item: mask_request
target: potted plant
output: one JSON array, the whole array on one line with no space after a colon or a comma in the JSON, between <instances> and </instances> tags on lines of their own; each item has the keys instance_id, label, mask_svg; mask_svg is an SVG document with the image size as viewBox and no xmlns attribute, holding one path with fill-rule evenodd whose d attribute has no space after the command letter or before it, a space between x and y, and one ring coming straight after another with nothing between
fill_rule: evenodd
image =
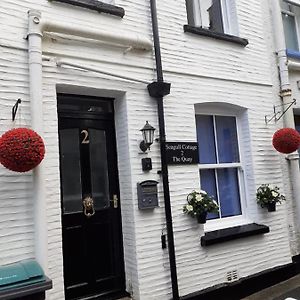
<instances>
[{"instance_id":1,"label":"potted plant","mask_svg":"<svg viewBox=\"0 0 300 300\"><path fill-rule=\"evenodd\" d=\"M183 212L188 215L189 215L194 218L196 217L198 222L202 224L206 223L207 212L208 213L218 212L219 208L219 207L216 201L204 191L202 190L198 191L194 190L194 191L187 195L187 204L183 206Z\"/></svg>"},{"instance_id":2,"label":"potted plant","mask_svg":"<svg viewBox=\"0 0 300 300\"><path fill-rule=\"evenodd\" d=\"M275 186L271 186L270 184L263 184L257 189L256 198L257 202L262 208L266 207L267 208L269 212L276 211L276 203L280 203L285 200L286 200L285 196L279 192L279 187Z\"/></svg>"}]
</instances>

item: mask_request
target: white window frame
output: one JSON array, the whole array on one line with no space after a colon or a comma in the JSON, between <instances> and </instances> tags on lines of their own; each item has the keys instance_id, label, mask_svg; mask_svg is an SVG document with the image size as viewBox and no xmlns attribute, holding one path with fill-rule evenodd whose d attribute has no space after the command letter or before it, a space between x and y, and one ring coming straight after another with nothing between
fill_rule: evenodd
<instances>
[{"instance_id":1,"label":"white window frame","mask_svg":"<svg viewBox=\"0 0 300 300\"><path fill-rule=\"evenodd\" d=\"M299 52L300 52L300 30L299 26L300 22L300 0L294 1L287 0L283 0L283 2L285 2L293 6L297 9L299 9L299 13L298 15L292 11L288 11L284 9L281 9L281 13L284 14L290 15L290 16L294 17L295 21L296 32Z\"/></svg>"},{"instance_id":2,"label":"white window frame","mask_svg":"<svg viewBox=\"0 0 300 300\"><path fill-rule=\"evenodd\" d=\"M238 169L238 179L240 199L241 211L241 215L234 216L222 218L219 218L208 220L204 226L204 231L210 231L225 228L253 223L249 216L247 212L247 202L248 196L245 174L245 163L243 150L242 137L243 133L241 127L242 120L240 112L229 112L229 108L219 108L215 109L208 106L197 109L197 104L196 107L196 115L221 116L235 117L236 121L236 125L238 146L240 162L236 163L207 164L198 164L199 170L199 176L200 174L200 170L209 169L213 169L233 167ZM214 125L214 131L216 130L215 123ZM215 141L216 139L216 133L215 135ZM200 189L201 187L201 181L200 183ZM217 144L214 146L217 147Z\"/></svg>"},{"instance_id":3,"label":"white window frame","mask_svg":"<svg viewBox=\"0 0 300 300\"><path fill-rule=\"evenodd\" d=\"M100 1L107 4L114 5L115 5L115 0L98 0Z\"/></svg>"},{"instance_id":4,"label":"white window frame","mask_svg":"<svg viewBox=\"0 0 300 300\"><path fill-rule=\"evenodd\" d=\"M223 29L225 34L229 34L237 36L239 36L236 8L235 4L235 0L220 0L221 4L222 17L223 25ZM201 11L201 0L186 0L186 2L190 2L190 7L193 11L187 13L193 16L191 17L190 15L189 25L190 25L198 27L207 28L201 24L203 24L202 20ZM188 3L187 5L187 11L188 9Z\"/></svg>"}]
</instances>

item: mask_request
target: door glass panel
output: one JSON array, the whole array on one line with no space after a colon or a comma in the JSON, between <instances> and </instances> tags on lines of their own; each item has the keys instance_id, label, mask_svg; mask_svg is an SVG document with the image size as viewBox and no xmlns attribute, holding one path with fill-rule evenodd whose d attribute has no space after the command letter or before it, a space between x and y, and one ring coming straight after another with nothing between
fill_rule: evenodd
<instances>
[{"instance_id":1,"label":"door glass panel","mask_svg":"<svg viewBox=\"0 0 300 300\"><path fill-rule=\"evenodd\" d=\"M67 213L74 212L78 212L82 211L82 205L81 172L80 161L79 138L79 130L74 128L75 129L68 129L60 130L61 166L61 174L62 178L61 182L62 186L63 204L63 212Z\"/></svg>"},{"instance_id":2,"label":"door glass panel","mask_svg":"<svg viewBox=\"0 0 300 300\"><path fill-rule=\"evenodd\" d=\"M108 174L107 159L106 138L105 131L101 130L93 129L89 129L90 137L90 157L91 179L92 197L93 197L95 209L100 209L105 208L109 206L109 187Z\"/></svg>"},{"instance_id":3,"label":"door glass panel","mask_svg":"<svg viewBox=\"0 0 300 300\"><path fill-rule=\"evenodd\" d=\"M65 95L59 99L58 104L58 111L78 112L87 113L112 113L113 109L113 103L114 102L105 100L99 99L95 99L92 97L85 99L79 98L75 96L69 96Z\"/></svg>"}]
</instances>

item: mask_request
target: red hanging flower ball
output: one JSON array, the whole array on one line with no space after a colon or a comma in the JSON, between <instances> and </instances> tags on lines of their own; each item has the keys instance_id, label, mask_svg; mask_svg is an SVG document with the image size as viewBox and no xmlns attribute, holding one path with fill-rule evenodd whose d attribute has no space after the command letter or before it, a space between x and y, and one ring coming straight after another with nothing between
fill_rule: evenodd
<instances>
[{"instance_id":1,"label":"red hanging flower ball","mask_svg":"<svg viewBox=\"0 0 300 300\"><path fill-rule=\"evenodd\" d=\"M26 128L17 128L8 131L1 136L0 141L0 163L5 167L10 170L18 172L26 172L38 166L43 159L45 154L45 146L42 138L34 131L30 129Z\"/></svg>"},{"instance_id":2,"label":"red hanging flower ball","mask_svg":"<svg viewBox=\"0 0 300 300\"><path fill-rule=\"evenodd\" d=\"M281 153L287 154L291 153L295 151L299 148L300 144L300 134L295 129L289 128L284 128L275 132L273 136L273 145L276 150Z\"/></svg>"}]
</instances>

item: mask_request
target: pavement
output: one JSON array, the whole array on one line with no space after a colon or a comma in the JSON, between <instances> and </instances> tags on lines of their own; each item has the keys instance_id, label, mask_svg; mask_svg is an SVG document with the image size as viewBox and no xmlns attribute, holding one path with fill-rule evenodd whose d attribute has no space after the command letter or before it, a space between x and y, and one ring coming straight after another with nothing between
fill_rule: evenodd
<instances>
[{"instance_id":1,"label":"pavement","mask_svg":"<svg viewBox=\"0 0 300 300\"><path fill-rule=\"evenodd\" d=\"M256 293L240 300L300 300L300 275L297 275L287 280ZM121 300L131 300L131 298L121 298L123 299L118 299Z\"/></svg>"},{"instance_id":2,"label":"pavement","mask_svg":"<svg viewBox=\"0 0 300 300\"><path fill-rule=\"evenodd\" d=\"M276 285L270 287L259 292L242 299L240 300L300 300L300 275L291 278Z\"/></svg>"}]
</instances>

